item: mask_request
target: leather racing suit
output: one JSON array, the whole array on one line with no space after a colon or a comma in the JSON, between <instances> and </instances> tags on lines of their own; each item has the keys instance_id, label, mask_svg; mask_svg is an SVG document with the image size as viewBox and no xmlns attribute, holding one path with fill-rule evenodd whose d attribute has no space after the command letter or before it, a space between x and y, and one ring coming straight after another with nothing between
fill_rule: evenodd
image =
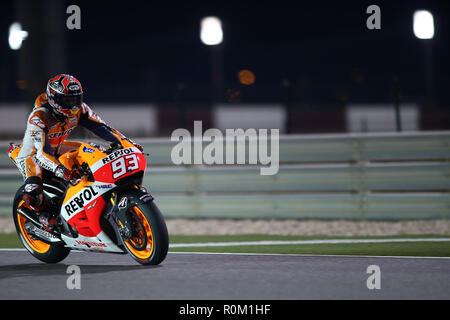
<instances>
[{"instance_id":1,"label":"leather racing suit","mask_svg":"<svg viewBox=\"0 0 450 320\"><path fill-rule=\"evenodd\" d=\"M108 126L99 116L94 113L86 103L82 103L81 108L68 117L63 121L59 121L52 116L51 112L51 108L48 104L46 93L41 93L36 100L32 111L28 118L26 131L21 146L12 145L8 152L9 156L19 169L25 181L25 195L31 196L30 204L37 211L41 211L43 203L35 198L38 196L42 197L42 169L50 171L54 173L58 176L58 170L63 169L69 171L59 162L58 157L62 154L78 147L79 143L65 141L71 132L79 125L89 130L102 139L120 144L122 140L128 139L122 134L116 130Z\"/></svg>"}]
</instances>

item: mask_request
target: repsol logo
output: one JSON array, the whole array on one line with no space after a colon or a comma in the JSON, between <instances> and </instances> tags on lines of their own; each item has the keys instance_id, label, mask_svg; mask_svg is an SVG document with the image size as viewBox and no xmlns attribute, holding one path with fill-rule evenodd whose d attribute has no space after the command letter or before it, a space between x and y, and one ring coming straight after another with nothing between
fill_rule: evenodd
<instances>
[{"instance_id":1,"label":"repsol logo","mask_svg":"<svg viewBox=\"0 0 450 320\"><path fill-rule=\"evenodd\" d=\"M97 247L108 247L104 244L95 242L82 241L76 240L76 243L80 245L86 245L88 247L92 247L90 246Z\"/></svg>"},{"instance_id":2,"label":"repsol logo","mask_svg":"<svg viewBox=\"0 0 450 320\"><path fill-rule=\"evenodd\" d=\"M73 131L75 127L73 127L69 128L69 129L62 132L58 132L52 133L48 135L49 139L57 138L62 137L66 135L68 135Z\"/></svg>"},{"instance_id":3,"label":"repsol logo","mask_svg":"<svg viewBox=\"0 0 450 320\"><path fill-rule=\"evenodd\" d=\"M125 155L128 154L135 152L130 148L131 149L120 149L110 154L109 156L102 159L103 163L104 164L105 164L125 154Z\"/></svg>"},{"instance_id":4,"label":"repsol logo","mask_svg":"<svg viewBox=\"0 0 450 320\"><path fill-rule=\"evenodd\" d=\"M95 197L95 196L99 194L91 187L87 187L76 196L64 207L66 211L69 216L73 214L84 207L85 203L87 203Z\"/></svg>"}]
</instances>

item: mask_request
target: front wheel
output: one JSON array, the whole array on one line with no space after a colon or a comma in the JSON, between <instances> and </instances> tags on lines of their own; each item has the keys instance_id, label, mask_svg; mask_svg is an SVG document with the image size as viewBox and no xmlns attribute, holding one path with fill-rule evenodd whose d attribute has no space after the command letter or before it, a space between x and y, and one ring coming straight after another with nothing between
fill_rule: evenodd
<instances>
[{"instance_id":1,"label":"front wheel","mask_svg":"<svg viewBox=\"0 0 450 320\"><path fill-rule=\"evenodd\" d=\"M156 265L161 263L167 255L169 243L169 238L167 228L163 217L157 206L152 201L141 204L136 204L128 209L129 218L133 228L131 236L127 239L122 238L125 248L132 258L142 264L147 265Z\"/></svg>"}]
</instances>

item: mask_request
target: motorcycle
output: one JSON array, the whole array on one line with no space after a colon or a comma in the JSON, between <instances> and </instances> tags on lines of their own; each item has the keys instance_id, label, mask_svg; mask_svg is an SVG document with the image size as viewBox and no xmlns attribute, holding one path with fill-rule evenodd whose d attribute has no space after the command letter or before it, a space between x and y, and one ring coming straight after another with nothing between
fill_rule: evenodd
<instances>
[{"instance_id":1,"label":"motorcycle","mask_svg":"<svg viewBox=\"0 0 450 320\"><path fill-rule=\"evenodd\" d=\"M20 187L15 196L13 206L13 217L17 233L25 248L36 258L47 263L57 263L65 259L72 249L94 252L128 254L139 263L146 265L158 265L164 260L168 252L169 238L165 221L153 198L142 185L143 178L146 168L146 159L144 154L130 142L124 141L122 146L112 143L108 149L89 142L81 143L78 149L67 152L59 157L60 162L68 168L80 170L81 178L69 183L54 176L51 172L43 170L43 191L46 203L46 209L56 217L56 226L50 230L42 225L33 209L23 201L24 186Z\"/></svg>"}]
</instances>

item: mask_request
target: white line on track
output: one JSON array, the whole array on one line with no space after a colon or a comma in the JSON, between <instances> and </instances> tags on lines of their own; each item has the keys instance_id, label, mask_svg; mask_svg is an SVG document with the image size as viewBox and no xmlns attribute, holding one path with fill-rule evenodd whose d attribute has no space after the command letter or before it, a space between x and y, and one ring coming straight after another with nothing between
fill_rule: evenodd
<instances>
[{"instance_id":1,"label":"white line on track","mask_svg":"<svg viewBox=\"0 0 450 320\"><path fill-rule=\"evenodd\" d=\"M169 254L183 254L216 255L237 255L260 256L285 256L308 257L330 257L353 258L387 258L410 259L445 259L450 260L450 257L428 256L391 256L385 255L387 256L365 255L348 255L316 254L294 254L272 253L238 253L216 252L189 252L169 252Z\"/></svg>"},{"instance_id":2,"label":"white line on track","mask_svg":"<svg viewBox=\"0 0 450 320\"><path fill-rule=\"evenodd\" d=\"M204 255L232 255L255 256L284 256L307 257L326 257L349 258L384 258L407 259L441 259L450 260L450 257L428 256L387 256L365 255L343 255L321 254L294 254L272 253L243 253L221 252L169 252L169 254L181 254ZM27 249L17 248L0 248L0 252L27 252ZM73 250L71 252L80 253L89 253L85 251Z\"/></svg>"},{"instance_id":3,"label":"white line on track","mask_svg":"<svg viewBox=\"0 0 450 320\"><path fill-rule=\"evenodd\" d=\"M315 240L292 240L252 241L230 242L215 242L193 243L180 243L170 244L168 248L205 247L239 246L249 246L272 245L293 245L316 244L342 244L365 243L391 243L414 242L450 242L450 238L396 238L394 239L337 239ZM0 251L23 251L26 249L18 248L7 248L3 249L0 249Z\"/></svg>"},{"instance_id":4,"label":"white line on track","mask_svg":"<svg viewBox=\"0 0 450 320\"><path fill-rule=\"evenodd\" d=\"M450 238L406 238L402 239L338 239L316 240L290 240L268 241L253 241L231 242L216 242L194 243L185 243L171 244L169 248L199 247L207 247L230 246L264 245L292 245L315 244L342 244L365 243L383 243L406 242L449 242Z\"/></svg>"}]
</instances>

